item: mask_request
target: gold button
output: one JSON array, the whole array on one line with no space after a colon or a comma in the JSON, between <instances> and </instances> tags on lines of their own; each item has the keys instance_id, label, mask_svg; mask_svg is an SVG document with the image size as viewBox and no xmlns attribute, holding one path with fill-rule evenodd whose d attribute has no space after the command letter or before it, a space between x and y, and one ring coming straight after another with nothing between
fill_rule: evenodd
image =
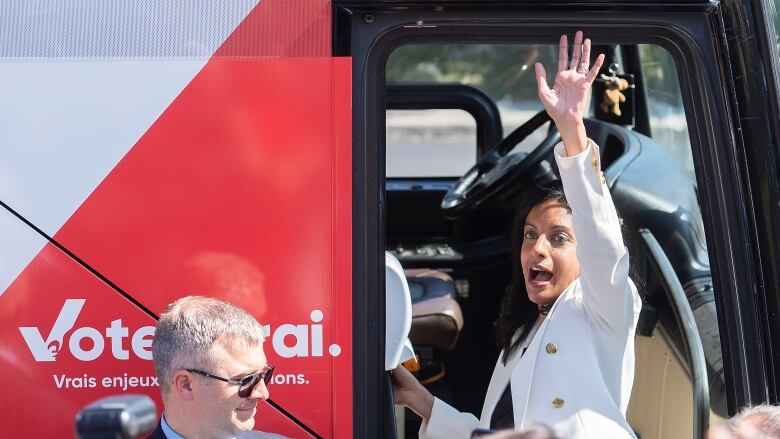
<instances>
[{"instance_id":1,"label":"gold button","mask_svg":"<svg viewBox=\"0 0 780 439\"><path fill-rule=\"evenodd\" d=\"M546 352L551 355L556 353L557 352L557 348L556 344L552 343L548 343L546 346Z\"/></svg>"},{"instance_id":2,"label":"gold button","mask_svg":"<svg viewBox=\"0 0 780 439\"><path fill-rule=\"evenodd\" d=\"M553 398L552 405L556 408L561 408L564 404L564 399L557 397L554 400Z\"/></svg>"}]
</instances>

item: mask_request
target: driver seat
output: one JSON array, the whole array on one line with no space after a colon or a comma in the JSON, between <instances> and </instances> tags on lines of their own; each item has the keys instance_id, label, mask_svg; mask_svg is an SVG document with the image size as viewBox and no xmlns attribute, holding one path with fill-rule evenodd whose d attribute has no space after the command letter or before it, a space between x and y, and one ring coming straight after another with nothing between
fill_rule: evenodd
<instances>
[{"instance_id":1,"label":"driver seat","mask_svg":"<svg viewBox=\"0 0 780 439\"><path fill-rule=\"evenodd\" d=\"M454 284L452 277L441 271L430 269L408 269L404 271L408 283L412 301L412 323L409 338L414 346L429 346L448 351L454 347L458 339L464 323L462 312L456 300Z\"/></svg>"}]
</instances>

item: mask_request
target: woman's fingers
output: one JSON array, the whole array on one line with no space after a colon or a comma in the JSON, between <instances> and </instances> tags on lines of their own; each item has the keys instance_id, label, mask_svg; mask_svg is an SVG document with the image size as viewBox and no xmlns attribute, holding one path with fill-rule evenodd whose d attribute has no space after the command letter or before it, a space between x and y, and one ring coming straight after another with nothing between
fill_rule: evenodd
<instances>
[{"instance_id":1,"label":"woman's fingers","mask_svg":"<svg viewBox=\"0 0 780 439\"><path fill-rule=\"evenodd\" d=\"M540 99L547 94L550 90L546 80L546 72L542 64L537 62L535 65L535 70L538 88L538 92Z\"/></svg>"},{"instance_id":2,"label":"woman's fingers","mask_svg":"<svg viewBox=\"0 0 780 439\"><path fill-rule=\"evenodd\" d=\"M572 54L572 58L570 66L570 69L575 70L580 65L580 61L582 56L582 48L583 50L582 44L583 34L581 31L577 31L575 34L573 49Z\"/></svg>"},{"instance_id":3,"label":"woman's fingers","mask_svg":"<svg viewBox=\"0 0 780 439\"><path fill-rule=\"evenodd\" d=\"M575 33L573 50L570 65L569 62L567 48L568 46L566 34L560 36L559 50L558 69L559 74L564 71L570 69L578 73L583 74L585 79L590 83L594 81L604 61L604 55L600 54L591 68L588 68L590 64L590 56L592 44L590 38L584 38L582 30ZM535 68L539 97L545 104L550 103L552 104L551 100L555 100L554 95L556 91L550 89L546 80L546 73L544 67L540 63L536 63ZM582 76L576 76L573 78L582 78Z\"/></svg>"},{"instance_id":4,"label":"woman's fingers","mask_svg":"<svg viewBox=\"0 0 780 439\"><path fill-rule=\"evenodd\" d=\"M605 54L599 54L591 69L589 71L586 77L587 81L591 83L594 81L598 73L601 68L605 58Z\"/></svg>"},{"instance_id":5,"label":"woman's fingers","mask_svg":"<svg viewBox=\"0 0 780 439\"><path fill-rule=\"evenodd\" d=\"M564 34L560 36L559 49L558 72L563 71L567 69L568 59L568 53L567 36Z\"/></svg>"},{"instance_id":6,"label":"woman's fingers","mask_svg":"<svg viewBox=\"0 0 780 439\"><path fill-rule=\"evenodd\" d=\"M586 38L583 43L582 51L582 55L580 60L579 65L585 68L589 68L590 62L591 40L588 38Z\"/></svg>"},{"instance_id":7,"label":"woman's fingers","mask_svg":"<svg viewBox=\"0 0 780 439\"><path fill-rule=\"evenodd\" d=\"M394 385L400 390L414 391L418 387L420 387L419 382L404 366L400 365L393 370L392 375L392 380Z\"/></svg>"}]
</instances>

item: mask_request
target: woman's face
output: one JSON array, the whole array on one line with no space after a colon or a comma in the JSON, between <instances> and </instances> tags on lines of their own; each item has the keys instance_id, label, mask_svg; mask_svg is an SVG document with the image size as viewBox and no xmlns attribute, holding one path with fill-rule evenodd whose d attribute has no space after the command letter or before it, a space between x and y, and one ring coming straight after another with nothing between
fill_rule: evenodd
<instances>
[{"instance_id":1,"label":"woman's face","mask_svg":"<svg viewBox=\"0 0 780 439\"><path fill-rule=\"evenodd\" d=\"M532 208L525 220L520 260L529 299L538 305L554 302L562 293L578 276L580 268L576 252L576 241L571 213L559 201L551 200L539 204Z\"/></svg>"}]
</instances>

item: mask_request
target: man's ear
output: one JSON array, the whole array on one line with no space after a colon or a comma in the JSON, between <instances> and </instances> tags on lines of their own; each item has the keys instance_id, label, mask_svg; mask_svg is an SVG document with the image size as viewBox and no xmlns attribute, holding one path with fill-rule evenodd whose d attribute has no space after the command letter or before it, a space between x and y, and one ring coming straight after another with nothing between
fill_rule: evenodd
<instances>
[{"instance_id":1,"label":"man's ear","mask_svg":"<svg viewBox=\"0 0 780 439\"><path fill-rule=\"evenodd\" d=\"M173 385L171 390L177 394L180 399L185 400L190 400L194 399L193 388L192 389L194 377L190 372L183 370L178 370L173 377Z\"/></svg>"}]
</instances>

